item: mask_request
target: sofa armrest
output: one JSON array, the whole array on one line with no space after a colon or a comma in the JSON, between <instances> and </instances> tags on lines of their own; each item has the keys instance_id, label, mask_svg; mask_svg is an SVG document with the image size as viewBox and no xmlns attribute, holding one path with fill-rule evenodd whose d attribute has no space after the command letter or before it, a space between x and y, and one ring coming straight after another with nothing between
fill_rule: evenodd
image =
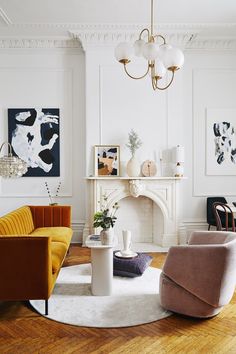
<instances>
[{"instance_id":1,"label":"sofa armrest","mask_svg":"<svg viewBox=\"0 0 236 354\"><path fill-rule=\"evenodd\" d=\"M163 273L174 282L190 292L197 297L202 300L213 306L218 306L221 301L226 302L231 299L234 289L235 283L235 279L232 279L232 283L228 289L227 294L227 298L220 299L220 294L221 288L225 282L225 274L230 273L232 278L236 275L232 268L226 273L226 268L230 267L230 264L226 261L230 251L226 245L188 245L186 246L175 246L170 248L163 268Z\"/></svg>"},{"instance_id":2,"label":"sofa armrest","mask_svg":"<svg viewBox=\"0 0 236 354\"><path fill-rule=\"evenodd\" d=\"M29 206L31 210L32 215L35 228L46 227L56 227L60 226L67 227L71 227L71 206L60 205L57 205L53 206Z\"/></svg>"},{"instance_id":3,"label":"sofa armrest","mask_svg":"<svg viewBox=\"0 0 236 354\"><path fill-rule=\"evenodd\" d=\"M26 236L5 236L0 238L0 300L6 301L11 300L47 299L49 298L53 286L52 271L51 249L50 245L51 241L50 237Z\"/></svg>"}]
</instances>

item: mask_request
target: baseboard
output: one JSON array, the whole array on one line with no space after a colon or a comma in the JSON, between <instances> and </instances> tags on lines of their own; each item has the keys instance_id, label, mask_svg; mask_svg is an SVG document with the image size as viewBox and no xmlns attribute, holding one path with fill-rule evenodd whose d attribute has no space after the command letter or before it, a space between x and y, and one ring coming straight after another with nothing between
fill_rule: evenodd
<instances>
[{"instance_id":1,"label":"baseboard","mask_svg":"<svg viewBox=\"0 0 236 354\"><path fill-rule=\"evenodd\" d=\"M72 222L73 235L71 243L82 243L83 228L84 228L85 221L81 220L77 220L79 221L72 221Z\"/></svg>"},{"instance_id":2,"label":"baseboard","mask_svg":"<svg viewBox=\"0 0 236 354\"><path fill-rule=\"evenodd\" d=\"M205 220L197 219L192 219L190 220L185 220L181 222L181 228L180 226L181 231L179 237L179 244L186 244L190 236L193 231L202 230L206 230L208 229L208 225ZM72 243L77 243L82 244L83 240L83 231L85 223L85 221L81 220L77 220L79 221L73 221L72 224L73 234ZM170 244L167 245L170 246Z\"/></svg>"}]
</instances>

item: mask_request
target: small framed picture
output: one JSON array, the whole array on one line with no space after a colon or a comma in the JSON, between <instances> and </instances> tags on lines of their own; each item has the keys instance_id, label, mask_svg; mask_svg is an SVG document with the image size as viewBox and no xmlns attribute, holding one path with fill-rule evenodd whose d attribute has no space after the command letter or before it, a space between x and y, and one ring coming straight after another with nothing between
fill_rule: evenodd
<instances>
[{"instance_id":1,"label":"small framed picture","mask_svg":"<svg viewBox=\"0 0 236 354\"><path fill-rule=\"evenodd\" d=\"M120 172L120 147L117 145L97 145L94 147L95 157L94 156L95 164L95 176L119 176Z\"/></svg>"}]
</instances>

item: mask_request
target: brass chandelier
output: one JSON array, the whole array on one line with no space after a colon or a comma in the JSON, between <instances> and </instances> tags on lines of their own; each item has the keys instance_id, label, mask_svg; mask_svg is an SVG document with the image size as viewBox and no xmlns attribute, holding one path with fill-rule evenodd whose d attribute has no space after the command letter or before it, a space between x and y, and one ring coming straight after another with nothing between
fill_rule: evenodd
<instances>
[{"instance_id":1,"label":"brass chandelier","mask_svg":"<svg viewBox=\"0 0 236 354\"><path fill-rule=\"evenodd\" d=\"M163 36L159 34L154 34L154 9L153 0L151 0L151 24L150 29L145 28L140 32L139 37L132 46L130 43L126 42L119 43L115 49L115 57L123 66L126 74L131 78L136 80L144 78L150 73L153 90L165 90L172 84L174 77L176 71L181 68L184 62L184 56L181 50L168 44ZM144 57L148 62L146 71L143 75L136 77L130 74L127 69L127 64L131 62L131 58L134 54L139 57ZM172 74L169 83L163 87L159 86L159 82L166 74L168 69ZM147 38L145 42L144 38Z\"/></svg>"}]
</instances>

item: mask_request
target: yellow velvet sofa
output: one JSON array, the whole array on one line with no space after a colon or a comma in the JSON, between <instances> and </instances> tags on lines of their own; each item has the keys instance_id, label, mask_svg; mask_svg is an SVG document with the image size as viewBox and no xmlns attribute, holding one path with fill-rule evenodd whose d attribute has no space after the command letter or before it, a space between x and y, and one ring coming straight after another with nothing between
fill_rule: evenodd
<instances>
[{"instance_id":1,"label":"yellow velvet sofa","mask_svg":"<svg viewBox=\"0 0 236 354\"><path fill-rule=\"evenodd\" d=\"M53 289L58 275L68 250L72 236L71 221L71 206L23 206L0 218L0 301L10 301L38 299L45 299L45 313L48 314L48 301Z\"/></svg>"}]
</instances>

